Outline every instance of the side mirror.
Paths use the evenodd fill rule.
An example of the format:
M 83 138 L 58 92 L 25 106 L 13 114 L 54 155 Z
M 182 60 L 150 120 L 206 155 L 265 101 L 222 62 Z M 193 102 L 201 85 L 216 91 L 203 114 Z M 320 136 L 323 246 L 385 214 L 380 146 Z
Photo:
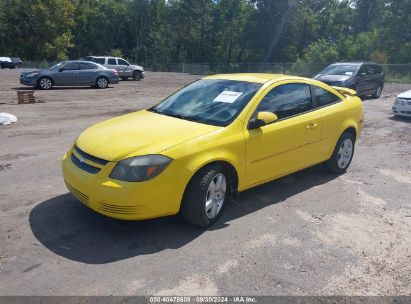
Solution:
M 251 119 L 248 125 L 248 128 L 251 129 L 256 129 L 268 124 L 275 122 L 278 118 L 277 115 L 271 112 L 258 112 L 256 118 Z
M 62 68 L 58 68 L 60 69 L 57 71 L 62 72 L 65 70 L 64 67 L 60 67 Z

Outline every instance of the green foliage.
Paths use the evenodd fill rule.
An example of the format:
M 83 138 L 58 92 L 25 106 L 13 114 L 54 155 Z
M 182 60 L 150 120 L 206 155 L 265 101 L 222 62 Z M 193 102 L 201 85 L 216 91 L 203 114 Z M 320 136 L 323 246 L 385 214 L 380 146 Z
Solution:
M 108 55 L 115 57 L 123 57 L 123 54 L 121 49 L 112 49 L 109 53 Z
M 375 60 L 385 63 L 411 63 L 411 0 L 405 0 L 248 0 L 29 0 L 0 0 L 0 55 L 19 56 L 27 60 L 79 58 L 91 55 L 121 55 L 143 64 L 212 62 L 231 67 L 232 62 L 297 62 L 296 68 L 304 62 L 320 64 L 337 60 Z
M 303 58 L 305 62 L 310 63 L 315 63 L 324 64 L 336 61 L 340 58 L 336 44 L 323 39 L 321 39 L 309 45 L 306 50 Z

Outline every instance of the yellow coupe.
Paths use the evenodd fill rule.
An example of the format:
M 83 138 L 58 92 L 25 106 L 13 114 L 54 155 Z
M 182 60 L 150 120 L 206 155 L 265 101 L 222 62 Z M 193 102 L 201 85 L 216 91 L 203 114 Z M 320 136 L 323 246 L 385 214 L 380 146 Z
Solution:
M 211 225 L 219 218 L 227 201 L 237 199 L 239 192 L 320 163 L 324 162 L 331 171 L 340 174 L 345 172 L 353 157 L 355 143 L 362 131 L 364 118 L 361 99 L 355 96 L 355 91 L 343 88 L 329 86 L 319 81 L 292 76 L 267 74 L 231 74 L 205 77 L 183 88 L 152 108 L 117 117 L 91 126 L 78 137 L 73 146 L 64 156 L 62 163 L 64 179 L 69 190 L 76 198 L 93 210 L 110 217 L 126 220 L 138 220 L 165 216 L 180 213 L 190 223 L 204 227 Z

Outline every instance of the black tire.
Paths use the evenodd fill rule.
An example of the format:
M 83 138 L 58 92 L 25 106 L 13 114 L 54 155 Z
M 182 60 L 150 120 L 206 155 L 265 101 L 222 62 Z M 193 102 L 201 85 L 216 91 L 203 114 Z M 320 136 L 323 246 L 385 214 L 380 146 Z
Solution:
M 375 99 L 381 98 L 380 97 L 382 93 L 383 87 L 381 84 L 380 84 L 376 89 L 374 94 L 371 96 Z
M 109 81 L 107 77 L 101 76 L 97 78 L 96 83 L 96 87 L 99 89 L 106 89 L 108 87 Z
M 42 76 L 44 77 L 40 77 L 37 82 L 37 88 L 43 90 L 50 90 L 53 86 L 54 84 L 52 79 L 46 76 Z
M 125 76 L 120 78 L 124 81 L 128 80 L 128 77 Z
M 142 79 L 142 75 L 141 71 L 134 71 L 132 75 L 133 80 L 136 81 L 140 81 Z
M 339 139 L 336 145 L 332 155 L 330 159 L 326 163 L 327 168 L 330 172 L 338 174 L 342 174 L 346 172 L 351 163 L 354 154 L 355 148 L 355 137 L 349 132 L 344 132 Z M 350 141 L 351 147 L 351 152 L 349 157 L 345 154 L 346 150 L 349 145 L 347 145 Z
M 192 178 L 187 187 L 182 201 L 181 214 L 186 221 L 194 225 L 202 227 L 208 227 L 215 223 L 218 220 L 222 213 L 225 205 L 228 199 L 229 187 L 229 182 L 227 172 L 224 167 L 217 165 L 211 165 L 202 169 Z M 220 195 L 220 199 L 223 199 L 215 216 L 210 217 L 210 213 L 206 213 L 206 201 L 209 200 L 208 194 L 210 185 L 221 176 L 225 177 L 225 190 L 224 195 Z

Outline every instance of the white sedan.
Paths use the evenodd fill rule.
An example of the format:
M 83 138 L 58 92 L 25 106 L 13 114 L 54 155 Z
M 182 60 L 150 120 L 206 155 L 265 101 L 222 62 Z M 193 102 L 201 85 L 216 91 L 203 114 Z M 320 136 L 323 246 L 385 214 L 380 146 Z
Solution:
M 399 94 L 396 99 L 392 108 L 393 114 L 396 116 L 400 116 L 411 117 L 411 90 L 408 91 L 400 94 Z

